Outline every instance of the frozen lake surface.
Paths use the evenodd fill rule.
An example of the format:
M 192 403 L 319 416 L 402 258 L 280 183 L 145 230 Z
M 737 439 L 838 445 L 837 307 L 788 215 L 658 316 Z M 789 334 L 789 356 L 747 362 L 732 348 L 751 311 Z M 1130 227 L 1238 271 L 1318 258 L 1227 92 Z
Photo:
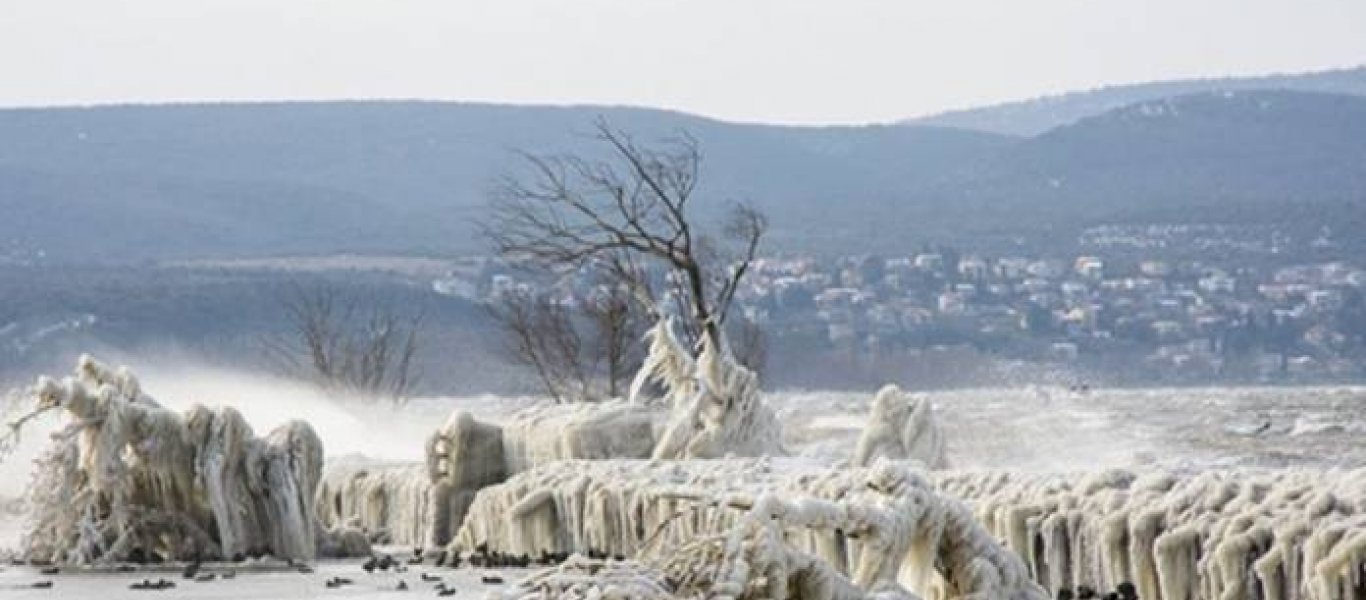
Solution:
M 449 598 L 482 598 L 490 590 L 501 586 L 483 584 L 481 578 L 485 574 L 500 575 L 509 585 L 525 575 L 525 571 L 517 569 L 488 570 L 411 567 L 407 573 L 366 573 L 360 567 L 361 560 L 323 561 L 315 565 L 315 572 L 306 574 L 282 567 L 262 570 L 245 569 L 234 565 L 204 565 L 203 572 L 221 573 L 235 568 L 236 577 L 205 582 L 183 579 L 180 567 L 153 568 L 127 573 L 65 569 L 57 575 L 41 575 L 36 568 L 5 565 L 0 573 L 0 597 L 11 600 L 66 598 L 98 600 L 145 600 L 159 598 L 182 598 L 240 600 L 272 600 L 318 598 L 343 598 L 359 600 L 376 598 L 397 599 L 411 596 L 434 597 L 436 582 L 425 582 L 420 578 L 423 573 L 441 577 L 446 586 L 455 588 L 457 593 Z M 148 579 L 154 582 L 160 578 L 175 582 L 176 588 L 158 591 L 130 589 L 130 585 Z M 335 577 L 352 579 L 354 583 L 329 590 L 325 582 Z M 51 589 L 34 589 L 29 586 L 36 581 L 52 581 Z M 397 590 L 399 581 L 405 581 L 409 588 L 406 592 Z

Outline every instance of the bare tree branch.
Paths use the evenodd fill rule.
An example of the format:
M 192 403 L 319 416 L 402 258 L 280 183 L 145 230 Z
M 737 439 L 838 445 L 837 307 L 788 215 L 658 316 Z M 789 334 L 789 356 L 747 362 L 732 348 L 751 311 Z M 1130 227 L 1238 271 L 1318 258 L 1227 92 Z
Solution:
M 599 119 L 592 137 L 610 152 L 605 160 L 590 160 L 582 156 L 521 154 L 526 170 L 522 176 L 503 177 L 492 196 L 489 217 L 481 229 L 502 257 L 551 268 L 591 266 L 608 274 L 630 299 L 625 306 L 586 303 L 578 308 L 603 337 L 596 349 L 571 334 L 574 318 L 564 316 L 538 323 L 534 313 L 550 311 L 548 306 L 516 306 L 526 299 L 518 299 L 495 315 L 507 327 L 517 353 L 544 378 L 560 378 L 559 383 L 545 385 L 552 397 L 563 398 L 567 381 L 580 381 L 602 363 L 614 374 L 623 355 L 616 341 L 633 308 L 653 319 L 670 310 L 679 313 L 682 331 L 695 343 L 705 335 L 719 341 L 725 336 L 723 326 L 768 227 L 765 217 L 751 206 L 736 206 L 716 239 L 701 233 L 689 211 L 699 179 L 702 156 L 697 141 L 685 133 L 652 146 L 639 145 L 632 137 Z M 654 266 L 665 272 L 662 290 L 652 284 L 649 273 Z M 549 336 L 544 342 L 528 339 L 534 335 Z M 578 365 L 577 373 L 566 361 Z
M 329 390 L 359 395 L 371 399 L 385 399 L 397 403 L 404 402 L 418 379 L 413 359 L 420 350 L 419 334 L 423 317 L 420 313 L 405 319 L 389 306 L 378 303 L 363 305 L 354 297 L 345 296 L 334 288 L 320 287 L 310 290 L 295 286 L 281 300 L 281 307 L 290 326 L 287 336 L 267 338 L 265 346 L 267 356 L 288 374 L 309 380 Z

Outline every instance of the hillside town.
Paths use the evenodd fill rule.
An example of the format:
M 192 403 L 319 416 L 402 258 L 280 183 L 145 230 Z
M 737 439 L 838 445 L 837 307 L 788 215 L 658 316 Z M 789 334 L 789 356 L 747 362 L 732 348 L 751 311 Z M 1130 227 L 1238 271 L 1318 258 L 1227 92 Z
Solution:
M 1054 364 L 1171 382 L 1218 381 L 1297 382 L 1341 380 L 1366 373 L 1366 269 L 1340 261 L 1280 267 L 1231 267 L 1194 260 L 1110 260 L 1098 255 L 1051 258 L 977 255 L 942 248 L 901 256 L 863 256 L 822 259 L 797 256 L 758 259 L 738 297 L 745 318 L 761 325 L 775 345 L 801 344 L 812 350 L 858 355 L 960 347 L 1004 359 Z M 494 261 L 477 261 L 471 269 L 436 282 L 437 291 L 489 301 L 517 286 L 550 287 L 562 302 L 571 304 L 592 293 L 595 279 L 585 270 L 552 283 L 531 283 Z

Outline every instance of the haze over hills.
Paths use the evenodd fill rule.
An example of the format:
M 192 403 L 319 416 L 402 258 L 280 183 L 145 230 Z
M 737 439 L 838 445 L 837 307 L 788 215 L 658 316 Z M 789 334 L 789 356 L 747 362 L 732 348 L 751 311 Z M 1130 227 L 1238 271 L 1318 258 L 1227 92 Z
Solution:
M 706 158 L 698 208 L 715 212 L 731 201 L 745 199 L 773 212 L 801 205 L 836 213 L 835 202 L 857 209 L 867 198 L 890 197 L 937 182 L 1010 141 L 1002 136 L 932 127 L 795 128 L 729 124 L 666 111 L 605 107 L 527 107 L 415 102 L 358 102 L 0 110 L 0 210 L 11 217 L 0 223 L 0 236 L 68 260 L 97 256 L 134 259 L 338 251 L 463 253 L 483 251 L 483 242 L 471 238 L 470 222 L 483 206 L 492 181 L 520 165 L 514 149 L 535 152 L 583 151 L 593 147 L 585 137 L 599 117 L 645 141 L 686 131 L 700 140 Z M 796 220 L 786 220 L 774 240 L 795 236 Z
M 1328 228 L 1339 233 L 1360 231 L 1366 224 L 1366 97 L 1278 91 L 1204 93 L 1144 102 L 1109 111 L 1013 144 L 953 188 L 960 205 L 985 216 L 984 228 L 1014 222 L 1024 230 L 1031 224 L 1067 232 L 1101 224 L 1202 223 L 1273 225 L 1302 236 Z
M 686 131 L 699 140 L 706 157 L 697 207 L 710 219 L 732 200 L 752 201 L 770 214 L 773 224 L 770 250 L 840 253 L 909 252 L 927 242 L 986 248 L 1016 245 L 1068 251 L 1082 229 L 1115 222 L 1261 222 L 1308 231 L 1362 223 L 1366 153 L 1366 98 L 1347 94 L 1254 90 L 1192 94 L 1139 101 L 1088 116 L 1081 109 L 1064 111 L 1075 122 L 1028 138 L 928 125 L 805 128 L 725 123 L 675 112 L 621 107 L 554 107 L 414 102 L 357 102 L 186 105 L 0 110 L 0 258 L 46 257 L 55 261 L 130 261 L 342 252 L 451 255 L 485 252 L 472 227 L 494 179 L 518 167 L 517 149 L 535 152 L 590 151 L 585 135 L 599 117 L 645 141 Z M 1150 84 L 1131 89 L 1133 97 L 1206 86 L 1294 85 L 1366 92 L 1366 69 L 1289 77 Z M 1039 127 L 1035 112 L 1012 118 L 1008 111 L 997 114 L 1019 132 Z M 1123 98 L 1113 90 L 1076 105 L 1093 107 Z
M 1366 248 L 1366 96 L 1352 94 L 1258 89 L 1201 91 L 1124 104 L 1027 137 L 920 124 L 809 128 L 727 123 L 670 111 L 598 106 L 556 107 L 418 102 L 346 102 L 185 105 L 0 110 L 0 290 L 19 290 L 0 295 L 0 376 L 31 371 L 79 350 L 109 346 L 123 353 L 199 354 L 261 367 L 260 336 L 282 328 L 278 299 L 299 282 L 322 282 L 428 309 L 436 340 L 429 359 L 433 390 L 511 390 L 528 378 L 503 368 L 484 315 L 471 298 L 434 293 L 431 274 L 333 268 L 319 273 L 222 268 L 227 263 L 200 259 L 353 253 L 441 257 L 489 252 L 473 225 L 494 179 L 519 165 L 516 152 L 593 152 L 586 135 L 599 117 L 645 141 L 686 131 L 700 142 L 705 158 L 697 204 L 703 219 L 716 218 L 730 200 L 751 200 L 767 212 L 774 226 L 765 253 L 906 256 L 933 244 L 984 255 L 1067 258 L 1098 251 L 1085 240 L 1097 228 L 1187 225 L 1244 228 L 1297 239 L 1302 256 L 1259 241 L 1253 261 L 1234 239 L 1227 254 L 1192 244 L 1184 255 L 1152 245 L 1105 253 L 1106 260 L 1165 258 L 1214 262 L 1232 272 L 1249 265 L 1263 274 L 1285 265 L 1344 260 Z M 804 385 L 830 385 L 800 378 L 832 358 L 808 340 L 789 345 L 812 350 L 779 376 Z M 906 334 L 917 344 L 936 345 L 969 339 L 952 318 Z M 851 376 L 850 383 L 881 368 L 905 374 L 906 365 L 892 361 Z M 451 372 L 440 362 L 455 356 L 470 368 Z M 1320 236 L 1332 243 L 1313 251 Z
M 1366 65 L 1357 67 L 1299 74 L 1179 80 L 1109 86 L 1092 90 L 1078 91 L 1026 100 L 946 112 L 911 120 L 907 123 L 936 125 L 1020 136 L 1031 136 L 1124 106 L 1151 100 L 1212 91 L 1281 90 L 1359 95 L 1366 95 Z

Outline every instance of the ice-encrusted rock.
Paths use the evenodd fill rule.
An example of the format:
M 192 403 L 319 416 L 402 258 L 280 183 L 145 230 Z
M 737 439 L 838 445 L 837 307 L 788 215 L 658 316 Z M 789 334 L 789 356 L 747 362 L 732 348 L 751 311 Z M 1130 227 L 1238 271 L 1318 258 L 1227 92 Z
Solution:
M 481 422 L 465 411 L 456 411 L 427 439 L 425 463 L 385 463 L 363 460 L 340 461 L 328 466 L 316 498 L 317 508 L 322 523 L 328 527 L 356 527 L 378 543 L 431 547 L 447 544 L 464 517 L 466 510 L 479 490 L 502 481 L 505 477 L 502 428 Z
M 940 489 L 971 502 L 984 526 L 1025 559 L 1036 579 L 1050 589 L 1084 584 L 1103 590 L 1125 581 L 1135 584 L 1140 598 L 1191 599 L 1343 600 L 1366 597 L 1366 470 L 1274 470 L 1234 469 L 1198 473 L 1113 471 L 1073 476 L 1005 472 L 937 474 Z
M 930 598 L 1044 599 L 1044 591 L 1029 580 L 1023 561 L 997 544 L 960 502 L 939 495 L 922 476 L 904 466 L 884 462 L 872 468 L 831 469 L 798 462 L 734 459 L 694 461 L 571 461 L 547 464 L 480 492 L 453 544 L 455 551 L 482 547 L 505 553 L 592 552 L 632 557 L 662 572 L 680 597 L 862 598 L 874 593 L 895 594 L 905 590 Z
M 504 464 L 508 473 L 518 473 L 542 464 L 561 460 L 584 459 L 649 458 L 655 444 L 654 427 L 657 411 L 622 400 L 609 400 L 598 403 L 577 403 L 548 405 L 529 408 L 514 414 L 502 429 Z
M 868 422 L 859 440 L 852 461 L 854 465 L 867 466 L 882 458 L 893 460 L 909 460 L 919 463 L 930 470 L 948 468 L 944 435 L 934 414 L 932 403 L 926 398 L 913 396 L 902 391 L 897 385 L 887 385 L 879 391 L 872 402 Z

